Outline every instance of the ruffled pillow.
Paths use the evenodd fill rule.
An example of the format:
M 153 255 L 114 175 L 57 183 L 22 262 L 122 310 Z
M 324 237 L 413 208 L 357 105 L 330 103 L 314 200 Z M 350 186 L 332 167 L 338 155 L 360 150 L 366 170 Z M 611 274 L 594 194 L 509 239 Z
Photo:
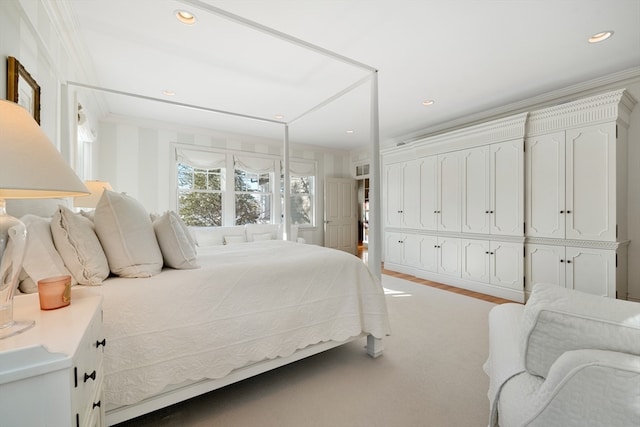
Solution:
M 37 286 L 37 282 L 42 279 L 52 277 L 71 274 L 66 267 L 63 260 L 57 251 L 53 241 L 49 218 L 44 218 L 34 215 L 29 214 L 22 217 L 21 221 L 25 224 L 27 232 L 27 239 L 25 249 L 25 253 L 22 266 L 23 270 L 20 277 L 20 290 L 25 293 L 34 293 L 38 291 Z
M 100 285 L 108 276 L 110 271 L 107 259 L 95 231 L 93 222 L 80 213 L 76 214 L 67 208 L 60 206 L 51 219 L 51 231 L 55 245 L 66 266 L 78 283 L 85 285 Z

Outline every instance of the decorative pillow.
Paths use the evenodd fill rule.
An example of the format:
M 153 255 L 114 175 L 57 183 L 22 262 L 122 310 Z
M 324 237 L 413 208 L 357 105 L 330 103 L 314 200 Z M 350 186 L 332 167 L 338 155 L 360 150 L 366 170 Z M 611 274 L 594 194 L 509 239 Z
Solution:
M 95 210 L 94 218 L 95 230 L 105 252 L 111 272 L 122 277 L 150 277 L 160 272 L 163 265 L 163 259 L 149 215 L 141 203 L 126 194 L 105 190 L 102 195 Z
M 272 240 L 281 239 L 281 228 L 280 224 L 246 224 L 245 227 L 246 231 L 247 241 L 251 241 L 258 240 L 253 236 L 259 235 L 263 235 L 266 233 L 270 234 Z
M 177 269 L 187 269 L 200 267 L 196 262 L 196 254 L 195 245 L 190 236 L 190 232 L 175 212 L 169 211 L 164 214 L 156 218 L 153 222 L 153 226 L 160 249 L 166 266 Z
M 266 232 L 268 233 L 254 234 L 252 236 L 252 240 L 254 241 L 258 241 L 273 240 L 273 238 L 272 233 Z
M 245 243 L 246 239 L 242 236 L 238 235 L 228 235 L 230 236 L 225 235 L 224 238 L 224 244 L 226 245 L 240 243 Z
M 37 292 L 37 281 L 45 278 L 70 274 L 54 245 L 50 225 L 49 218 L 44 218 L 29 214 L 22 217 L 21 220 L 25 225 L 27 230 L 27 238 L 23 263 L 23 267 L 24 273 L 21 273 L 20 281 L 21 279 L 20 288 L 23 293 L 32 293 Z
M 191 226 L 190 229 L 195 237 L 194 239 L 199 247 L 204 247 L 215 246 L 224 244 L 223 237 L 221 234 L 216 231 L 217 227 Z
M 51 220 L 51 231 L 55 245 L 66 266 L 78 283 L 85 285 L 100 285 L 108 276 L 110 271 L 106 256 L 95 232 L 93 222 L 80 213 L 76 214 L 67 208 L 60 206 Z

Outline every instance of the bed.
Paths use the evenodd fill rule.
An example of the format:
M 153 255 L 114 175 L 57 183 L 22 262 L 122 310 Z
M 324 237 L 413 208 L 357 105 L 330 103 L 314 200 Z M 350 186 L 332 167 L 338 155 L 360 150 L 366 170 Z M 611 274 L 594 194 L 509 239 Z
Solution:
M 107 344 L 104 350 L 104 398 L 107 424 L 112 425 L 244 379 L 357 339 L 366 339 L 367 354 L 375 358 L 382 353 L 382 338 L 390 333 L 383 287 L 359 258 L 344 252 L 308 244 L 264 238 L 264 233 L 256 234 L 241 243 L 197 247 L 197 255 L 183 260 L 182 268 L 168 268 L 168 248 L 157 225 L 160 220 L 151 221 L 139 203 L 126 195 L 108 192 L 99 205 L 92 220 L 59 205 L 50 219 L 31 215 L 22 216 L 29 234 L 24 266 L 34 279 L 53 271 L 36 272 L 36 267 L 53 264 L 42 259 L 59 255 L 73 276 L 103 298 L 103 325 Z M 162 249 L 158 272 L 129 277 L 131 266 L 120 271 L 120 276 L 113 273 L 116 262 L 108 239 L 117 237 L 119 245 L 124 235 L 127 246 L 115 252 L 138 253 L 135 264 L 145 271 L 149 269 L 148 256 L 151 241 Z M 100 248 L 104 250 L 111 272 L 91 264 L 99 258 Z M 144 236 L 139 232 L 142 223 L 155 227 L 155 236 Z M 182 256 L 192 245 L 186 241 L 187 233 L 182 235 Z M 118 230 L 103 226 L 110 219 L 118 219 Z M 73 266 L 71 262 L 84 257 L 81 265 Z M 162 217 L 175 219 L 176 215 L 170 212 Z M 181 232 L 176 220 L 174 232 Z M 64 248 L 74 241 L 76 248 Z M 93 238 L 94 249 L 88 248 Z M 46 244 L 55 249 L 44 250 Z

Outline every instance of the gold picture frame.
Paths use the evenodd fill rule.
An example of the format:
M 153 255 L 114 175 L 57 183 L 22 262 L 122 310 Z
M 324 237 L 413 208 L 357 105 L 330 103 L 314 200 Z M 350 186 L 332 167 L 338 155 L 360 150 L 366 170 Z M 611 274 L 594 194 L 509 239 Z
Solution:
M 29 111 L 38 124 L 40 124 L 40 100 L 41 90 L 39 85 L 16 58 L 9 56 L 7 59 L 7 100 L 15 102 L 22 106 Z

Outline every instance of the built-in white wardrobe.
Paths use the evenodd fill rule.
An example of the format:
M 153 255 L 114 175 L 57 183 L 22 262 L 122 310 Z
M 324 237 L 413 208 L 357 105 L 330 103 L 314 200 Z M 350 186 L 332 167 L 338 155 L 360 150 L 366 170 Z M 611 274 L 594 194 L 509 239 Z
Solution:
M 626 152 L 628 120 L 635 101 L 621 90 L 528 113 L 524 113 L 431 137 L 382 151 L 384 247 L 385 268 L 423 278 L 517 301 L 524 301 L 535 283 L 544 282 L 606 296 L 626 298 Z

